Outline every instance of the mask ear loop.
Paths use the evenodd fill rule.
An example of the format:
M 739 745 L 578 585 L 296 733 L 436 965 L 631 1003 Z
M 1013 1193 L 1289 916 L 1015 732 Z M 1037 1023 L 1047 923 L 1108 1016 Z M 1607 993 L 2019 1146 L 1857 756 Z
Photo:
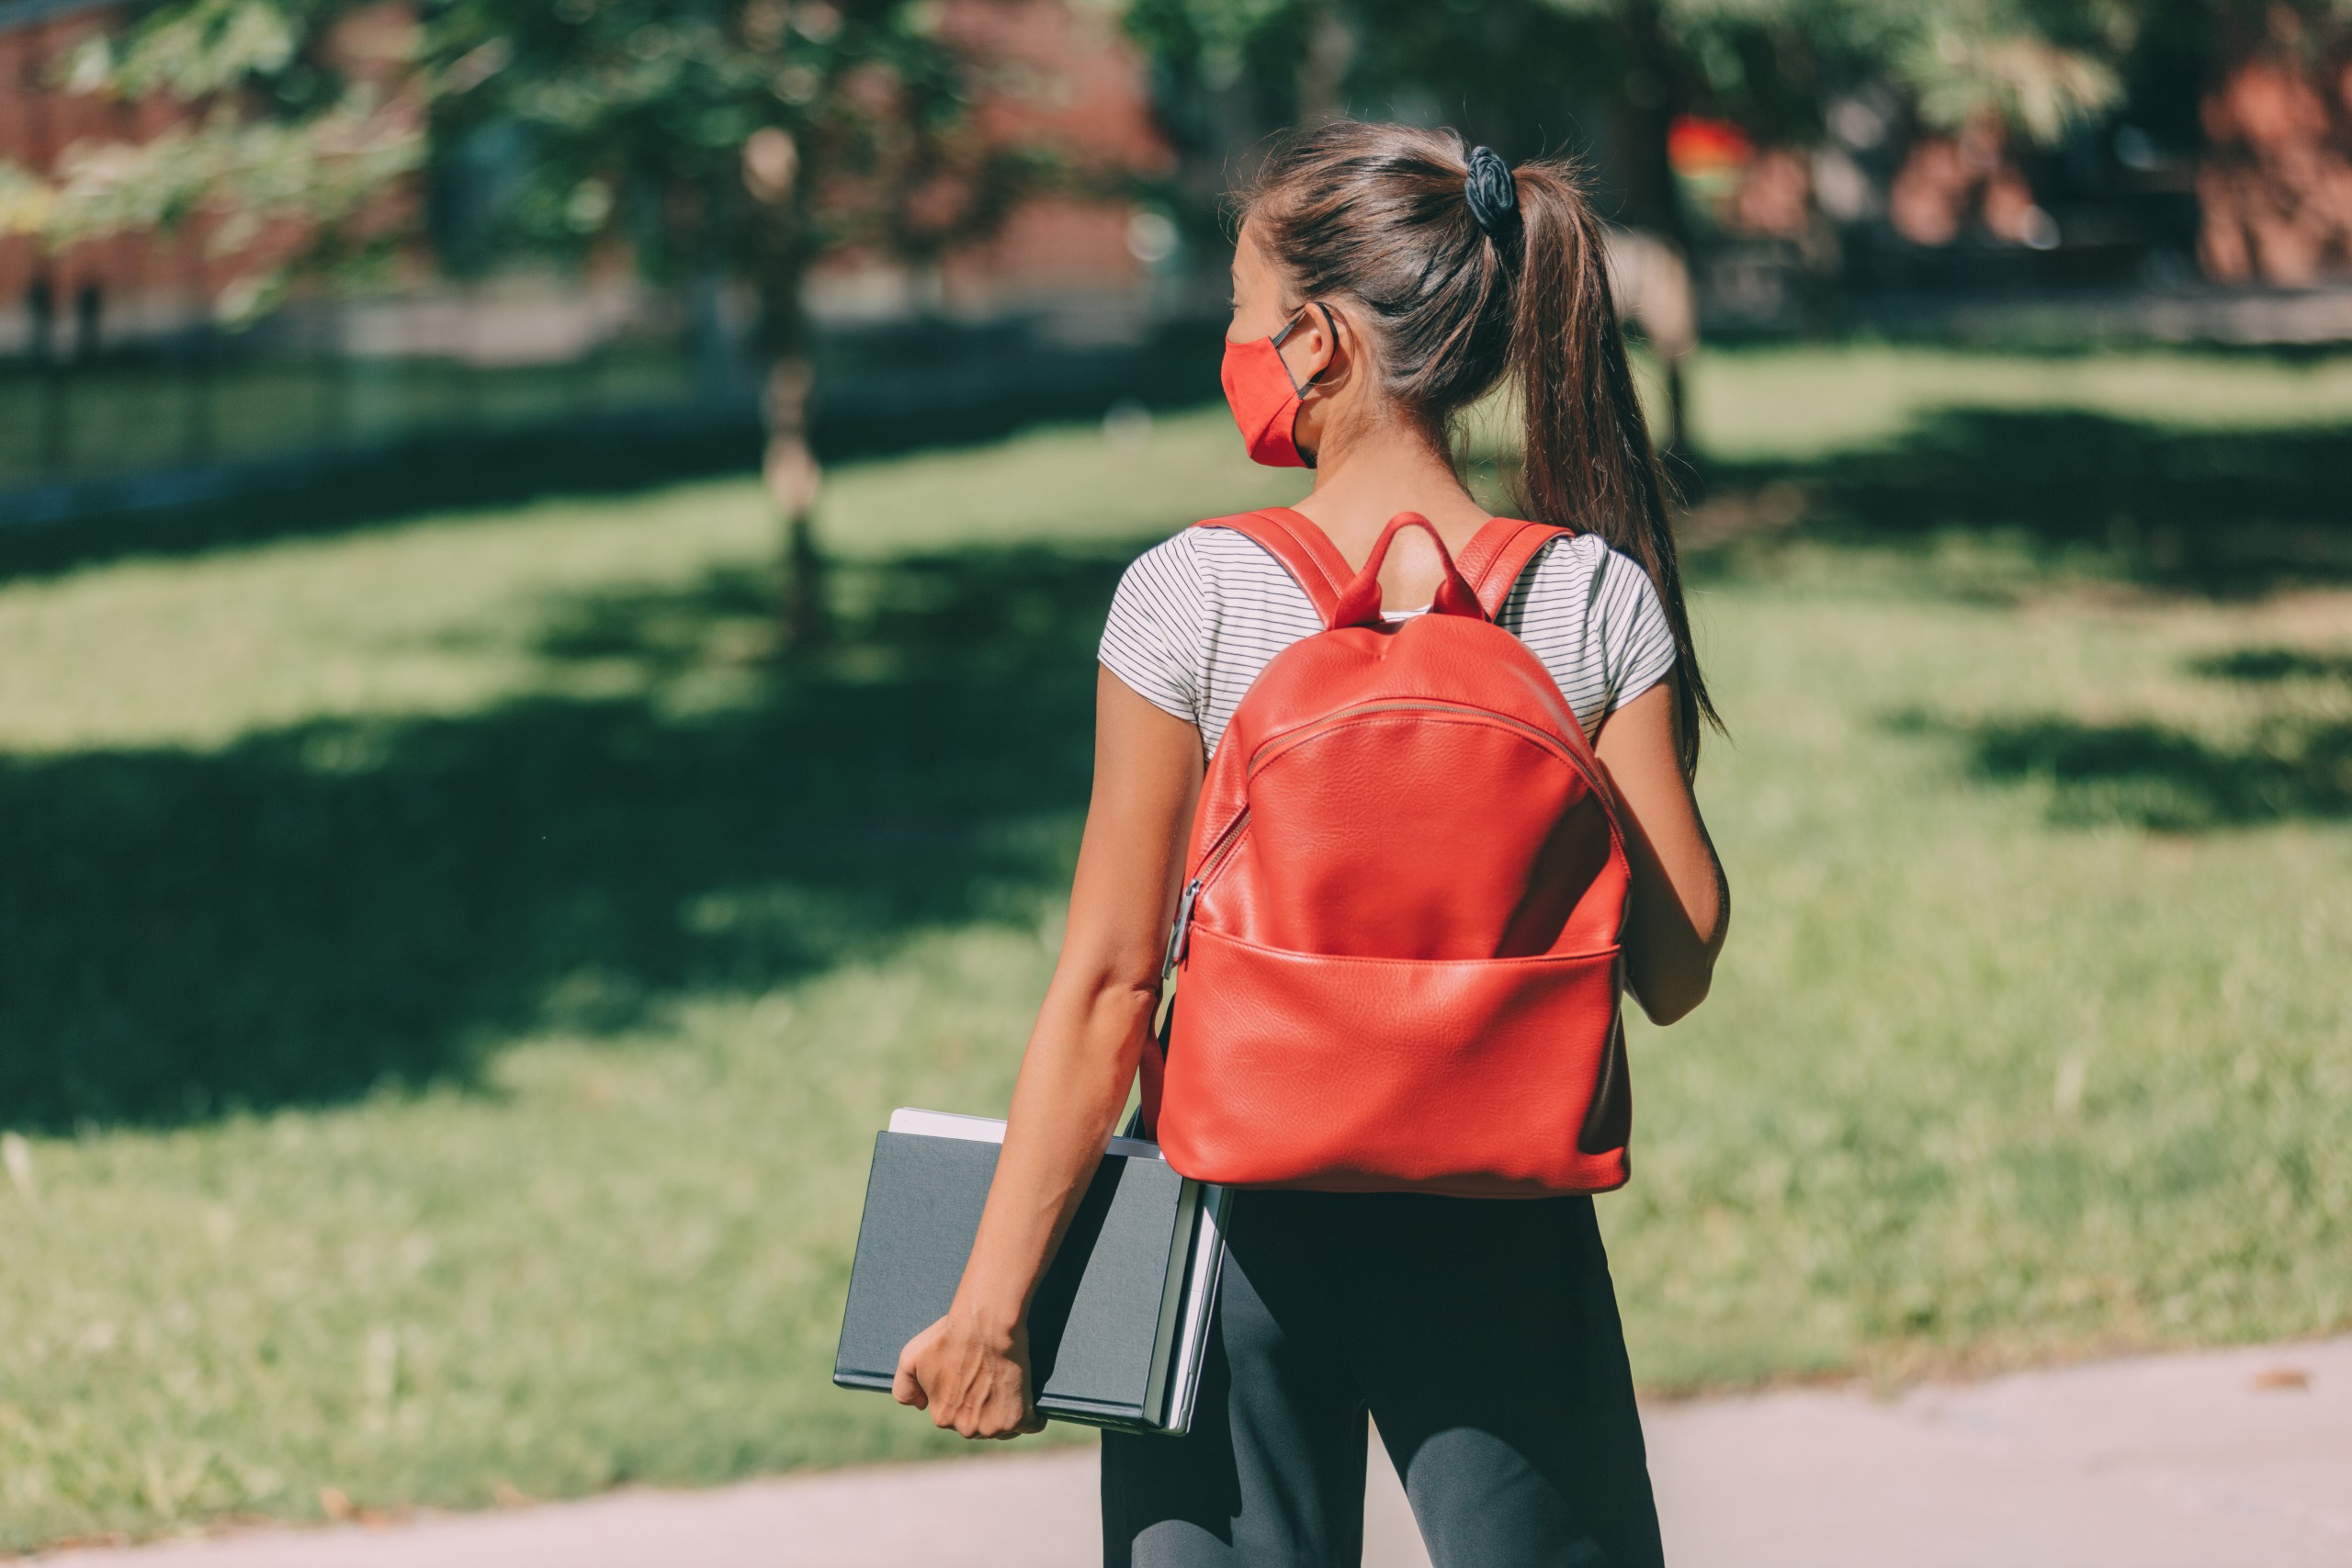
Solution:
M 1280 358 L 1279 350 L 1310 308 L 1322 311 L 1336 345 L 1336 323 L 1327 305 L 1317 302 L 1307 302 L 1302 304 L 1278 333 L 1268 341 L 1277 351 L 1277 356 L 1293 389 L 1295 396 L 1303 398 L 1307 388 L 1313 385 L 1323 371 L 1318 369 L 1302 383 L 1291 373 L 1287 362 Z

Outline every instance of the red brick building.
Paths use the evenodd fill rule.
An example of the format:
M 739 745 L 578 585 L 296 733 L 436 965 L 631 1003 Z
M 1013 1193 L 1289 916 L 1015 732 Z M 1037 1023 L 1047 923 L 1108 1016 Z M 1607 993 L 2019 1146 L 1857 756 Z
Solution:
M 993 73 L 999 85 L 977 107 L 981 132 L 1001 142 L 1041 142 L 1075 147 L 1098 164 L 1148 174 L 1167 173 L 1174 156 L 1152 119 L 1144 62 L 1107 9 L 1074 6 L 1061 0 L 959 0 L 949 25 L 978 56 L 1015 68 Z M 1129 290 L 1144 278 L 1141 258 L 1158 249 L 1149 225 L 1138 235 L 1127 207 L 1040 200 L 1017 211 L 995 238 L 951 262 L 943 283 L 950 301 L 983 308 L 992 304 L 1029 304 L 1070 294 Z
M 1057 0 L 955 0 L 947 26 L 989 62 L 989 90 L 977 110 L 984 130 L 1004 139 L 1046 137 L 1082 150 L 1090 159 L 1141 171 L 1164 167 L 1170 154 L 1152 122 L 1143 64 L 1109 16 Z M 0 356 L 40 351 L 70 357 L 200 321 L 222 290 L 245 269 L 242 258 L 209 254 L 201 220 L 172 233 L 125 235 L 48 256 L 24 238 L 0 238 Z M 818 285 L 819 303 L 865 314 L 888 314 L 920 304 L 969 311 L 1135 297 L 1146 281 L 1158 231 L 1147 222 L 1139 236 L 1128 206 L 1041 199 L 1019 210 L 996 238 L 952 259 L 934 278 L 910 279 L 884 267 L 832 266 Z M 120 0 L 0 0 L 0 160 L 47 174 L 75 142 L 143 141 L 165 130 L 186 111 L 167 100 L 125 103 L 70 91 L 61 76 L 78 43 L 122 21 Z
M 24 353 L 42 338 L 58 354 L 96 347 L 96 337 L 161 330 L 184 320 L 232 275 L 225 264 L 207 261 L 200 235 L 191 230 L 173 237 L 121 236 L 50 257 L 23 238 L 0 238 L 0 354 Z M 61 153 L 77 141 L 144 141 L 165 130 L 177 117 L 177 107 L 161 100 L 131 105 L 67 91 L 57 78 L 75 46 L 94 33 L 115 25 L 120 9 L 106 0 L 0 0 L 0 159 L 45 174 L 55 167 Z

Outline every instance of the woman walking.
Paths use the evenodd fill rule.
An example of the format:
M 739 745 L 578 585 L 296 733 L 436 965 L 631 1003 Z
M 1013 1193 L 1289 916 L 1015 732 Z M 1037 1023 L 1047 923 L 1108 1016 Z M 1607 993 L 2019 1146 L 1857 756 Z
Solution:
M 1034 1431 L 1024 1311 L 1141 1069 L 1148 1112 L 1180 1171 L 1296 1170 L 1236 1194 L 1212 1349 L 1192 1431 L 1179 1438 L 1106 1433 L 1102 1452 L 1105 1562 L 1138 1566 L 1355 1564 L 1361 1552 L 1367 1412 L 1389 1449 L 1436 1564 L 1656 1564 L 1661 1554 L 1622 1330 L 1589 1193 L 1623 1179 L 1623 1074 L 1614 1023 L 1618 980 L 1662 1024 L 1702 1000 L 1724 933 L 1727 891 L 1690 789 L 1710 704 L 1692 650 L 1659 478 L 1614 319 L 1598 225 L 1567 168 L 1536 161 L 1513 169 L 1445 131 L 1340 122 L 1304 133 L 1272 158 L 1242 209 L 1225 385 L 1254 458 L 1315 468 L 1313 492 L 1296 507 L 1186 531 L 1142 556 L 1122 581 L 1101 647 L 1096 775 L 1062 954 L 1024 1059 L 986 1214 L 951 1311 L 905 1348 L 896 1394 L 969 1438 Z M 1462 1122 L 1520 1115 L 1472 1039 L 1426 1093 L 1354 1132 L 1344 1156 L 1279 1149 L 1287 1122 L 1249 1121 L 1260 1091 L 1326 1096 L 1341 1122 L 1352 1078 L 1260 1084 L 1216 1055 L 1225 1034 L 1180 1023 L 1163 1066 L 1157 1013 L 1171 918 L 1201 900 L 1200 939 L 1221 953 L 1266 953 L 1209 930 L 1216 875 L 1247 816 L 1186 839 L 1260 764 L 1218 750 L 1228 728 L 1266 754 L 1244 696 L 1283 651 L 1329 630 L 1376 667 L 1388 650 L 1489 647 L 1488 616 L 1496 668 L 1532 656 L 1566 742 L 1505 716 L 1567 783 L 1542 874 L 1585 889 L 1614 883 L 1592 1106 L 1553 1149 L 1457 1155 Z M 1326 920 L 1370 920 L 1385 886 L 1487 876 L 1484 832 L 1519 802 L 1465 771 L 1463 799 L 1416 842 L 1352 840 L 1371 897 L 1340 899 Z M 1574 948 L 1575 910 L 1543 911 L 1519 890 L 1497 931 L 1472 930 L 1476 887 L 1424 899 L 1413 953 L 1515 978 Z M 1520 516 L 1551 529 L 1491 519 L 1459 480 L 1452 442 L 1461 413 L 1508 382 L 1524 418 Z M 1609 818 L 1599 861 L 1572 869 L 1580 776 Z M 1212 1008 L 1220 981 L 1188 970 L 1176 1011 Z M 1395 734 L 1416 704 L 1374 704 Z M 1341 936 L 1324 953 L 1386 954 Z M 1444 642 L 1441 615 L 1481 626 Z M 1234 1114 L 1191 1111 L 1222 1095 Z

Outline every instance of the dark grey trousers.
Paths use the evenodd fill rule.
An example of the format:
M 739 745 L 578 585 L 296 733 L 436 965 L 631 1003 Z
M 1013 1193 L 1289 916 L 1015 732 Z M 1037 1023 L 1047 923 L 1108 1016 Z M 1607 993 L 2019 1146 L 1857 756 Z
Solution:
M 1368 1411 L 1402 1479 L 1435 1568 L 1577 1565 L 1657 1568 L 1662 1553 L 1622 1329 L 1590 1200 L 1482 1201 L 1414 1195 L 1249 1191 L 1236 1196 L 1216 1323 L 1193 1428 L 1182 1438 L 1105 1433 L 1101 1449 L 1105 1563 L 1119 1568 L 1358 1568 L 1362 1547 Z

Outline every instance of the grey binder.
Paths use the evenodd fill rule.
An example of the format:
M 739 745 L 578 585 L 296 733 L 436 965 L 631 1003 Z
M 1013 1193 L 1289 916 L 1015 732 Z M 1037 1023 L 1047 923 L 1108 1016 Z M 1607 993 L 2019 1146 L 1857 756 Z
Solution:
M 1227 1190 L 1179 1177 L 1148 1142 L 1114 1137 L 1033 1303 L 1028 1330 L 1038 1410 L 1050 1418 L 1124 1430 L 1182 1434 L 1192 1421 L 1222 1255 Z M 969 1254 L 1004 1132 L 1002 1122 L 902 1108 L 877 1137 L 832 1381 L 849 1388 L 888 1390 L 904 1344 L 945 1312 Z

